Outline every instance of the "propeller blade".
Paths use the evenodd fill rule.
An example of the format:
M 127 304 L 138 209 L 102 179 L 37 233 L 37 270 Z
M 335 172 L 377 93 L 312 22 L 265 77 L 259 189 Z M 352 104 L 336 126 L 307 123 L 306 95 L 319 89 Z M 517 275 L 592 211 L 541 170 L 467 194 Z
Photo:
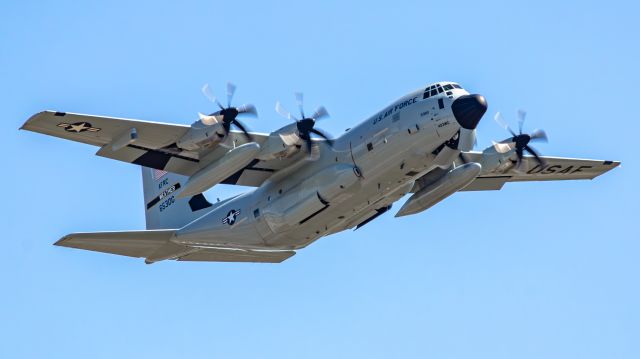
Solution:
M 219 122 L 216 117 L 216 116 L 207 115 L 200 113 L 198 113 L 199 118 L 202 123 L 206 125 L 213 125 Z
M 282 116 L 290 120 L 298 121 L 297 120 L 297 118 L 296 118 L 282 106 L 280 102 L 276 102 L 276 106 L 275 108 L 276 112 L 280 114 Z
M 258 116 L 256 107 L 254 105 L 250 104 L 245 104 L 237 108 L 238 113 L 240 114 L 251 115 L 255 117 L 257 117 Z
M 516 167 L 519 169 L 521 167 L 523 156 L 523 148 L 517 147 L 516 146 L 517 163 Z
M 236 87 L 233 83 L 229 82 L 227 84 L 227 107 L 231 107 L 231 102 L 235 92 L 236 88 Z
M 215 103 L 216 99 L 212 92 L 208 83 L 204 84 L 201 90 L 205 97 L 207 97 L 208 100 Z
M 511 133 L 514 137 L 517 136 L 515 132 L 511 130 L 509 126 L 506 123 L 500 112 L 496 112 L 494 119 L 499 125 Z
M 527 145 L 524 148 L 527 152 L 534 156 L 536 160 L 541 167 L 543 167 L 547 164 L 545 162 L 533 148 Z
M 460 152 L 459 155 L 460 161 L 461 159 L 462 164 L 464 164 L 468 163 L 467 159 L 466 158 L 463 153 L 464 152 Z
M 223 136 L 218 144 L 220 146 L 229 149 L 235 148 L 235 138 L 231 138 L 234 136 Z
M 540 129 L 535 129 L 530 135 L 531 140 L 541 141 L 546 142 L 548 142 L 548 138 L 544 130 Z
M 220 108 L 220 109 L 224 109 L 224 108 L 217 99 L 211 90 L 209 85 L 208 83 L 203 86 L 201 90 L 204 95 L 207 99 L 213 103 L 217 104 Z
M 527 114 L 525 110 L 519 109 L 517 112 L 518 118 L 518 122 L 519 134 L 522 134 L 523 125 Z
M 301 116 L 302 120 L 303 119 L 305 118 L 303 108 L 303 93 L 301 92 L 296 92 L 295 95 L 296 100 Z
M 323 118 L 325 118 L 329 116 L 329 114 L 325 107 L 324 106 L 319 106 L 311 117 L 312 118 L 315 120 L 319 120 Z
M 228 137 L 230 130 L 231 122 L 223 121 L 222 120 L 222 125 L 225 135 L 225 137 Z
M 315 128 L 311 128 L 308 132 L 313 133 L 325 139 L 329 145 L 329 146 L 333 146 L 333 140 L 326 135 L 326 134 L 319 130 Z
M 494 141 L 492 141 L 494 149 L 499 153 L 503 154 L 508 152 L 512 150 L 515 146 L 515 142 L 504 142 L 498 143 Z
M 307 159 L 309 161 L 315 161 L 319 159 L 320 157 L 320 150 L 318 145 L 314 143 L 311 147 L 311 150 Z
M 251 142 L 253 141 L 253 137 L 251 135 L 246 129 L 239 121 L 235 120 L 231 123 L 241 130 L 247 139 Z
M 312 149 L 313 143 L 311 139 L 312 138 L 306 138 L 304 139 L 307 152 L 310 154 L 312 153 Z

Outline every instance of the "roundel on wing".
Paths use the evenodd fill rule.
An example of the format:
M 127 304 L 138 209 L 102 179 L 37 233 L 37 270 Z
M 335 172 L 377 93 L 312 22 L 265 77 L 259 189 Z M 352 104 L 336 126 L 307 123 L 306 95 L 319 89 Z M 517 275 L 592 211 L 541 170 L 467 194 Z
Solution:
M 96 132 L 100 131 L 100 128 L 92 127 L 91 123 L 87 122 L 77 122 L 72 124 L 66 123 L 60 123 L 56 126 L 63 128 L 65 131 L 75 133 L 79 133 L 87 131 L 92 132 Z

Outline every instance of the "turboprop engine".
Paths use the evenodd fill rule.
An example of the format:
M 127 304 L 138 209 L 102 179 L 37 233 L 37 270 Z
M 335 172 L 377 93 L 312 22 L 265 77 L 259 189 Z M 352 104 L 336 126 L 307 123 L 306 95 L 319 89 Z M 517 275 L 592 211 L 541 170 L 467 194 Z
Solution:
M 282 159 L 290 157 L 300 151 L 301 145 L 298 137 L 293 134 L 295 130 L 295 124 L 290 124 L 271 133 L 267 139 L 261 144 L 262 149 L 257 158 L 265 161 L 275 159 Z
M 299 118 L 289 112 L 277 101 L 275 111 L 289 120 L 294 122 L 272 133 L 269 140 L 264 149 L 262 155 L 266 158 L 284 158 L 289 157 L 298 152 L 301 148 L 305 149 L 310 159 L 317 159 L 319 156 L 317 141 L 312 139 L 312 134 L 324 139 L 326 144 L 332 147 L 333 141 L 323 131 L 315 127 L 317 121 L 330 116 L 324 106 L 318 107 L 311 116 L 306 116 L 303 107 L 303 93 L 295 93 L 296 99 L 300 113 Z
M 176 143 L 177 146 L 182 149 L 191 151 L 195 151 L 215 146 L 225 138 L 222 128 L 222 124 L 220 123 L 209 121 L 210 124 L 205 124 L 202 119 L 207 116 L 200 114 L 201 118 L 200 120 L 193 123 L 187 133 L 180 138 Z
M 245 127 L 237 118 L 240 115 L 250 115 L 256 117 L 258 113 L 254 105 L 247 104 L 237 107 L 231 106 L 232 100 L 236 87 L 232 83 L 227 83 L 227 103 L 226 107 L 222 105 L 212 93 L 207 83 L 202 88 L 203 94 L 212 102 L 216 104 L 220 110 L 208 115 L 199 114 L 199 120 L 192 124 L 191 127 L 185 135 L 176 142 L 177 147 L 187 150 L 194 151 L 210 147 L 224 141 L 229 135 L 233 125 L 242 132 L 249 142 L 252 142 L 252 137 Z

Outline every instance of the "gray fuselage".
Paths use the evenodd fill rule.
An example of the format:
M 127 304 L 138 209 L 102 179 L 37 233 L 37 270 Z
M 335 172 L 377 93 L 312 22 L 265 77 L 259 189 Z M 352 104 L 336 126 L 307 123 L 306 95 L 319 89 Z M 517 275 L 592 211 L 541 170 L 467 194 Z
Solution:
M 455 135 L 461 128 L 450 107 L 454 100 L 469 93 L 460 88 L 423 99 L 423 88 L 406 95 L 337 138 L 332 147 L 320 140 L 320 157 L 315 161 L 301 160 L 296 164 L 278 172 L 256 189 L 220 203 L 213 210 L 179 230 L 174 241 L 191 245 L 217 245 L 281 249 L 296 249 L 304 247 L 321 237 L 354 227 L 383 212 L 412 189 L 415 180 L 436 167 L 434 152 Z

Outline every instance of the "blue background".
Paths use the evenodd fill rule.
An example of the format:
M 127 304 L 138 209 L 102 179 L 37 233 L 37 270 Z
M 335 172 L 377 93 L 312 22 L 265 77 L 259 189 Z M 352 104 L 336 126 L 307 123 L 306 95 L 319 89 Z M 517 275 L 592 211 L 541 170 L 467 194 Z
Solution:
M 137 358 L 141 357 L 244 358 L 250 357 L 313 358 L 640 358 L 638 195 L 637 108 L 639 9 L 634 1 L 562 3 L 555 1 L 493 2 L 463 1 L 323 2 L 206 2 L 110 1 L 102 3 L 62 1 L 3 1 L 0 5 L 0 101 L 3 148 L 1 221 L 4 232 L 0 254 L 0 358 Z M 458 193 L 425 213 L 396 220 L 390 212 L 357 232 L 349 231 L 320 240 L 281 265 L 165 262 L 147 266 L 140 260 L 51 246 L 54 241 L 69 232 L 143 229 L 144 219 L 139 168 L 94 156 L 96 148 L 16 129 L 32 114 L 47 109 L 189 124 L 198 113 L 214 109 L 199 91 L 206 81 L 221 95 L 227 79 L 237 84 L 236 102 L 253 102 L 261 117 L 245 121 L 252 130 L 268 132 L 287 123 L 272 110 L 276 99 L 294 109 L 293 91 L 304 90 L 309 108 L 324 103 L 332 115 L 321 127 L 336 136 L 404 94 L 434 81 L 451 80 L 486 96 L 491 107 L 479 127 L 479 148 L 507 136 L 490 118 L 500 109 L 514 125 L 516 108 L 528 109 L 527 129 L 546 128 L 552 142 L 536 146 L 545 155 L 623 160 L 623 166 L 593 181 L 507 184 L 500 192 Z M 245 188 L 217 187 L 208 192 L 210 197 L 226 197 Z

